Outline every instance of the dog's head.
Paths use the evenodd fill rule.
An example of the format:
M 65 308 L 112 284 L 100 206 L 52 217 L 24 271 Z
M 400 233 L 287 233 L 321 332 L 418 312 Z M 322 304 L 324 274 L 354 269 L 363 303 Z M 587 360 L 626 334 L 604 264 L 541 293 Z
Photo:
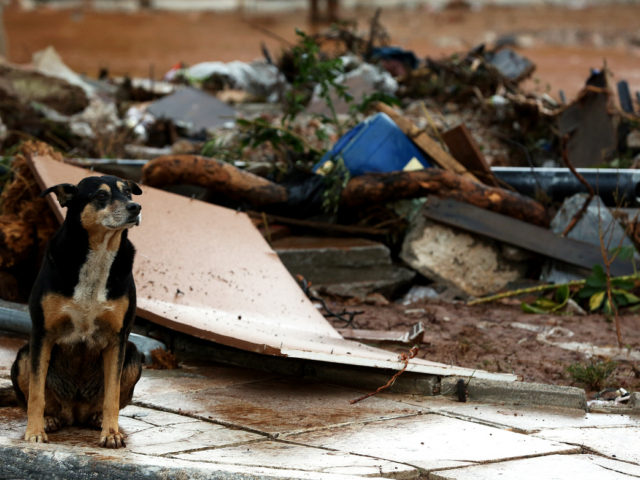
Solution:
M 78 217 L 84 228 L 89 231 L 101 228 L 112 230 L 120 230 L 139 225 L 141 218 L 141 205 L 131 200 L 133 195 L 139 195 L 143 192 L 136 183 L 113 176 L 86 177 L 76 185 L 66 183 L 53 186 L 43 191 L 41 197 L 51 193 L 55 194 L 60 205 L 68 208 L 67 217 Z

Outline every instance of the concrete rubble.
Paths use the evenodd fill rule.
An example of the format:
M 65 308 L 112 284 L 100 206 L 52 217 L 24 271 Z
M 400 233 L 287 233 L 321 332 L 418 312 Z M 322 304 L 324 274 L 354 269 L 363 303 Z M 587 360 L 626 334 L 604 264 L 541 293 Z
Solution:
M 526 262 L 515 262 L 508 259 L 502 254 L 500 245 L 490 240 L 486 240 L 426 219 L 415 219 L 405 237 L 400 257 L 410 266 L 428 278 L 433 278 L 462 290 L 467 295 L 479 297 L 504 289 L 508 284 L 521 278 L 527 267 Z

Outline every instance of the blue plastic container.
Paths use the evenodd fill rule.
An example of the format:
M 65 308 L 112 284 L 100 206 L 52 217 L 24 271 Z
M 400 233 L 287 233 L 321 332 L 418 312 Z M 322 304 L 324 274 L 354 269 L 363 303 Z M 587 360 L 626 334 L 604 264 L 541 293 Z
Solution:
M 409 164 L 411 170 L 421 167 L 431 167 L 424 155 L 412 141 L 400 130 L 389 116 L 382 112 L 368 118 L 341 137 L 331 150 L 324 155 L 320 161 L 315 165 L 313 170 L 316 171 L 328 161 L 341 157 L 352 176 L 368 173 L 400 171 L 406 169 Z

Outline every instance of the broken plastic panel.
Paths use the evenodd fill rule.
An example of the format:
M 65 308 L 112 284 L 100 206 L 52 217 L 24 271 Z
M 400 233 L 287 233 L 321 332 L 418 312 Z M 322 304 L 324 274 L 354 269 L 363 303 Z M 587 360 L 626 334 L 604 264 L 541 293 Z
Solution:
M 138 315 L 165 327 L 211 341 L 257 353 L 377 368 L 399 369 L 405 366 L 394 353 L 343 339 L 313 305 L 245 214 L 142 185 L 143 194 L 135 199 L 142 204 L 142 224 L 130 230 L 130 237 L 137 249 L 134 271 L 138 294 Z M 34 157 L 32 167 L 37 178 L 43 188 L 64 182 L 75 183 L 92 172 L 44 157 Z M 492 373 L 456 367 L 414 358 L 406 371 L 440 375 L 458 375 L 492 379 L 516 380 L 514 375 Z M 49 200 L 59 219 L 63 219 L 63 211 L 50 195 Z

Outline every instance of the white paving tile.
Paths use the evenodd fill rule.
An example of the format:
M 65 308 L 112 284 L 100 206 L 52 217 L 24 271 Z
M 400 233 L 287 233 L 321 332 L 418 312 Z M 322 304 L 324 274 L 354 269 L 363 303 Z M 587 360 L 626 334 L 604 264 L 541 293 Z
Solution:
M 242 466 L 300 470 L 305 471 L 336 474 L 370 476 L 381 476 L 397 478 L 416 478 L 419 474 L 418 470 L 410 466 L 383 460 L 340 452 L 276 441 L 261 441 L 238 446 L 213 449 L 179 455 L 175 457 L 185 460 Z
M 309 445 L 339 450 L 343 452 L 360 454 L 412 465 L 428 470 L 467 465 L 474 463 L 555 453 L 578 453 L 578 448 L 500 429 L 434 414 L 427 414 L 361 424 L 357 424 L 287 436 L 286 439 Z
M 395 396 L 391 398 L 435 412 L 444 413 L 463 419 L 517 429 L 521 431 L 530 433 L 545 429 L 584 427 L 640 426 L 640 417 L 622 414 L 587 413 L 581 410 L 566 408 L 530 408 L 506 405 L 486 404 L 469 402 L 465 403 L 457 402 L 447 398 L 438 397 L 408 396 Z
M 582 446 L 606 456 L 617 459 L 640 464 L 640 428 L 636 427 L 612 427 L 610 428 L 571 428 L 548 430 L 542 431 L 535 436 L 547 439 L 569 443 Z
M 628 480 L 635 477 L 640 477 L 640 467 L 638 466 L 593 455 L 553 455 L 533 458 L 473 466 L 452 470 L 433 472 L 429 475 L 429 480 L 492 480 L 496 479 L 505 480 L 565 480 L 575 478 L 583 480 Z

